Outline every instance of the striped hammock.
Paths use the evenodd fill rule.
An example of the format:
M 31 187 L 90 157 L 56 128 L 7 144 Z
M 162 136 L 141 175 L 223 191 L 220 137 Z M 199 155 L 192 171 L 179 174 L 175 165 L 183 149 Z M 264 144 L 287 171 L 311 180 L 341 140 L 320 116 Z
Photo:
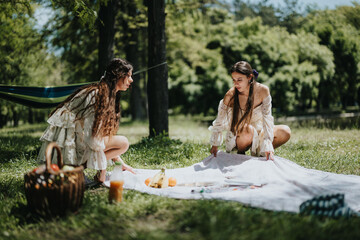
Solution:
M 93 83 L 92 81 L 87 83 L 73 84 L 65 86 L 49 87 L 32 87 L 20 86 L 0 85 L 0 98 L 18 103 L 29 107 L 38 108 L 48 108 L 55 107 L 63 101 L 75 91 L 79 87 Z M 137 71 L 132 74 L 135 75 L 158 67 L 167 64 L 166 61 L 148 68 Z
M 50 108 L 56 106 L 63 101 L 77 89 L 85 85 L 92 84 L 88 82 L 89 83 L 73 84 L 65 86 L 49 87 L 32 87 L 20 86 L 0 85 L 0 98 L 18 103 L 29 107 L 38 108 Z

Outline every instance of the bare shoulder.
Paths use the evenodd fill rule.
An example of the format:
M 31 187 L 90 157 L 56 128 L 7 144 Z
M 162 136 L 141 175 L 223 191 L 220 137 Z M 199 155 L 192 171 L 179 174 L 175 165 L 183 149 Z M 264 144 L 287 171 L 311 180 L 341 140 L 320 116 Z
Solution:
M 263 99 L 270 95 L 270 92 L 269 87 L 260 83 L 257 83 L 257 93 L 260 98 Z
M 230 106 L 235 92 L 235 88 L 233 87 L 231 88 L 227 91 L 227 92 L 224 97 L 223 102 L 225 105 Z

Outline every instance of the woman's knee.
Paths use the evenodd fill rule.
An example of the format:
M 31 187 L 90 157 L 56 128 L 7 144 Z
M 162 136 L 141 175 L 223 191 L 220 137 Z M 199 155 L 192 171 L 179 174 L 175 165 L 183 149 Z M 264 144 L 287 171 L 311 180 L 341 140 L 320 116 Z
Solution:
M 283 134 L 285 139 L 288 140 L 290 139 L 291 135 L 291 130 L 289 126 L 285 125 L 283 125 Z
M 129 143 L 128 139 L 124 136 L 117 136 L 120 137 L 120 143 L 121 147 L 127 150 L 128 149 L 130 144 Z
M 129 143 L 128 139 L 124 136 L 112 136 L 114 137 L 107 139 L 109 140 L 105 143 L 106 147 L 106 150 L 111 149 L 117 148 L 122 149 L 126 151 L 129 147 L 130 144 Z
M 254 130 L 254 128 L 250 125 L 245 125 L 243 131 L 238 133 L 238 136 L 236 140 L 238 150 L 240 151 L 244 151 L 248 149 L 251 146 L 253 138 Z
M 280 125 L 277 130 L 278 132 L 279 137 L 285 141 L 283 142 L 287 142 L 290 139 L 291 135 L 291 129 L 286 125 Z

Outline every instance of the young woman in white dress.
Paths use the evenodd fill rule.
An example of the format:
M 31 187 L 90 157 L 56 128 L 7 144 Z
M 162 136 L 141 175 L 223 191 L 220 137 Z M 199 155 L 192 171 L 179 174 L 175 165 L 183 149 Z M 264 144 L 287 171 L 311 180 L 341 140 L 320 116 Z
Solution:
M 227 131 L 225 142 L 226 146 L 226 151 L 230 152 L 235 149 L 240 153 L 244 154 L 250 147 L 252 156 L 266 156 L 267 160 L 274 160 L 274 149 L 287 142 L 290 138 L 291 132 L 289 127 L 285 125 L 274 125 L 274 121 L 271 110 L 271 95 L 268 87 L 255 81 L 259 73 L 251 68 L 250 64 L 244 61 L 240 61 L 233 65 L 231 69 L 231 75 L 234 86 L 226 93 L 224 98 L 220 102 L 218 109 L 218 113 L 217 117 L 209 128 L 212 132 L 210 143 L 212 147 L 210 151 L 215 157 L 218 151 L 218 147 L 222 144 L 223 139 L 222 132 Z
M 104 182 L 106 177 L 107 160 L 120 161 L 123 163 L 123 170 L 128 170 L 133 172 L 133 169 L 121 160 L 120 155 L 126 152 L 129 146 L 128 138 L 116 135 L 118 129 L 120 118 L 120 92 L 128 89 L 133 81 L 132 76 L 133 66 L 124 60 L 119 58 L 114 58 L 108 65 L 105 73 L 102 77 L 99 82 L 85 86 L 77 90 L 54 110 L 47 121 L 49 125 L 40 139 L 43 143 L 38 156 L 38 160 L 45 161 L 45 149 L 49 143 L 55 141 L 60 148 L 62 153 L 64 164 L 75 165 L 84 165 L 85 167 L 98 170 L 94 178 L 97 182 Z M 56 153 L 54 156 L 53 161 L 56 160 Z

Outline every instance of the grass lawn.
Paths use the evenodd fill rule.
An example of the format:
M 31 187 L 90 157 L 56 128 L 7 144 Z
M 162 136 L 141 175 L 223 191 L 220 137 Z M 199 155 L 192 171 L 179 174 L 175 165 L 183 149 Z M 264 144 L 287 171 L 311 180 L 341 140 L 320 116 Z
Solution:
M 47 220 L 35 217 L 27 209 L 23 186 L 23 174 L 37 166 L 35 158 L 41 143 L 38 139 L 45 128 L 45 123 L 11 128 L 0 129 L 0 239 L 94 239 L 98 240 L 125 239 L 293 239 L 360 239 L 360 218 L 342 219 L 332 219 L 307 216 L 284 212 L 275 212 L 247 207 L 236 202 L 213 200 L 179 200 L 144 194 L 130 190 L 124 190 L 124 202 L 118 205 L 112 205 L 107 202 L 108 189 L 102 187 L 86 191 L 83 205 L 79 212 L 66 217 Z M 159 169 L 160 167 L 173 168 L 188 166 L 200 161 L 210 154 L 208 141 L 210 134 L 206 125 L 184 118 L 170 118 L 170 132 L 171 140 L 164 138 L 148 139 L 143 137 L 148 136 L 148 124 L 143 122 L 123 122 L 119 130 L 119 134 L 127 136 L 131 144 L 130 150 L 122 158 L 128 163 L 136 168 L 144 168 Z M 292 138 L 286 145 L 276 150 L 276 155 L 289 159 L 305 167 L 339 173 L 360 175 L 360 129 L 338 130 L 307 128 L 292 129 Z M 90 178 L 95 172 L 86 169 L 86 173 Z

